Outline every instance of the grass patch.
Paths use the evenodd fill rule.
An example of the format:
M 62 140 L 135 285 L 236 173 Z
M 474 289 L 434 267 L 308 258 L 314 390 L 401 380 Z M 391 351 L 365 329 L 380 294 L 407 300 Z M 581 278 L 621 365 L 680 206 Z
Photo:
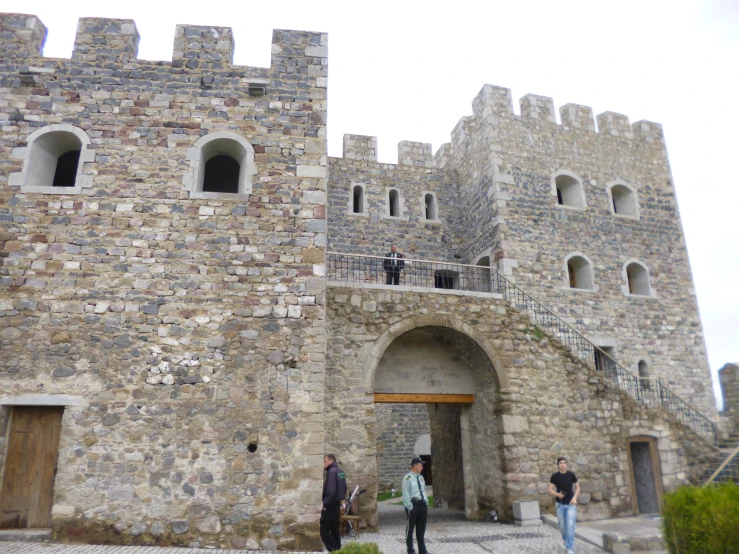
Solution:
M 401 495 L 398 494 L 394 496 L 391 492 L 384 492 L 377 495 L 377 500 L 378 502 L 382 501 L 387 500 L 394 497 L 397 498 Z

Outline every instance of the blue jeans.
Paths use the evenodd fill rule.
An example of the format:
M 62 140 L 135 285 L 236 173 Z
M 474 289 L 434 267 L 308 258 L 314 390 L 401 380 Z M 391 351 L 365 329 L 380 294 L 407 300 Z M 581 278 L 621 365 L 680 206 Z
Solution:
M 566 550 L 574 550 L 575 531 L 575 527 L 577 512 L 577 505 L 569 504 L 561 504 L 557 503 L 557 510 L 558 526 L 565 544 Z

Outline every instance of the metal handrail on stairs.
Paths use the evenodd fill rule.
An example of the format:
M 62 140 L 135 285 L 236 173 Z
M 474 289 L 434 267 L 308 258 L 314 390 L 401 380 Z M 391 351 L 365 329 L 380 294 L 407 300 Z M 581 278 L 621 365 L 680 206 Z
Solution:
M 587 362 L 593 364 L 617 385 L 644 406 L 665 408 L 684 424 L 713 444 L 718 445 L 717 425 L 673 392 L 659 380 L 638 377 L 607 354 L 534 297 L 517 286 L 500 273 L 496 268 L 450 262 L 432 261 L 403 258 L 404 266 L 400 273 L 401 278 L 399 284 L 427 288 L 464 290 L 470 292 L 500 293 L 510 305 L 528 314 L 535 325 L 556 338 L 569 349 L 572 354 Z M 385 284 L 389 268 L 386 257 L 327 252 L 326 276 L 331 281 Z
M 704 485 L 705 487 L 713 482 L 729 480 L 739 484 L 739 445 L 714 472 Z

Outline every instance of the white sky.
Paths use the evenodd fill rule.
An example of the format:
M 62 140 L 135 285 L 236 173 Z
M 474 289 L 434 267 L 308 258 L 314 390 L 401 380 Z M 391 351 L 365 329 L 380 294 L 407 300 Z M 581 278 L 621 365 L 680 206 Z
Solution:
M 272 28 L 329 32 L 329 155 L 341 157 L 343 133 L 377 135 L 380 161 L 395 162 L 399 140 L 432 142 L 434 151 L 446 141 L 460 117 L 471 114 L 471 101 L 485 83 L 511 88 L 514 101 L 528 93 L 552 96 L 557 107 L 570 102 L 591 106 L 596 114 L 609 110 L 627 114 L 632 122 L 644 119 L 663 123 L 696 286 L 716 392 L 720 390 L 715 372 L 727 362 L 739 362 L 739 289 L 736 278 L 739 267 L 739 190 L 733 158 L 739 155 L 739 0 L 504 1 L 344 1 L 301 0 L 187 1 L 173 2 L 130 0 L 125 2 L 24 0 L 0 0 L 0 11 L 37 14 L 49 29 L 44 55 L 52 57 L 70 57 L 78 17 L 109 17 L 134 19 L 141 36 L 139 59 L 170 60 L 176 23 L 233 27 L 236 43 L 235 64 L 269 66 Z

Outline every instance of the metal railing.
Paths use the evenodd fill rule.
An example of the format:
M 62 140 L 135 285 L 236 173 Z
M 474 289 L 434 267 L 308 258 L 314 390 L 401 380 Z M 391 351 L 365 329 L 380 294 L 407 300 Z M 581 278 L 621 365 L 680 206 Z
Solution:
M 372 256 L 327 252 L 327 278 L 332 281 L 359 283 L 396 284 L 400 285 L 438 289 L 452 289 L 475 292 L 489 292 L 501 294 L 508 303 L 520 311 L 526 313 L 537 327 L 560 341 L 574 355 L 586 362 L 593 364 L 618 386 L 644 406 L 664 408 L 674 415 L 677 419 L 710 442 L 715 445 L 718 439 L 715 424 L 669 389 L 660 380 L 638 377 L 607 354 L 538 300 L 508 280 L 495 268 L 447 262 L 408 259 L 392 260 L 382 256 Z
M 710 477 L 704 486 L 707 486 L 712 483 L 725 482 L 732 481 L 738 485 L 739 485 L 739 447 L 737 447 Z

